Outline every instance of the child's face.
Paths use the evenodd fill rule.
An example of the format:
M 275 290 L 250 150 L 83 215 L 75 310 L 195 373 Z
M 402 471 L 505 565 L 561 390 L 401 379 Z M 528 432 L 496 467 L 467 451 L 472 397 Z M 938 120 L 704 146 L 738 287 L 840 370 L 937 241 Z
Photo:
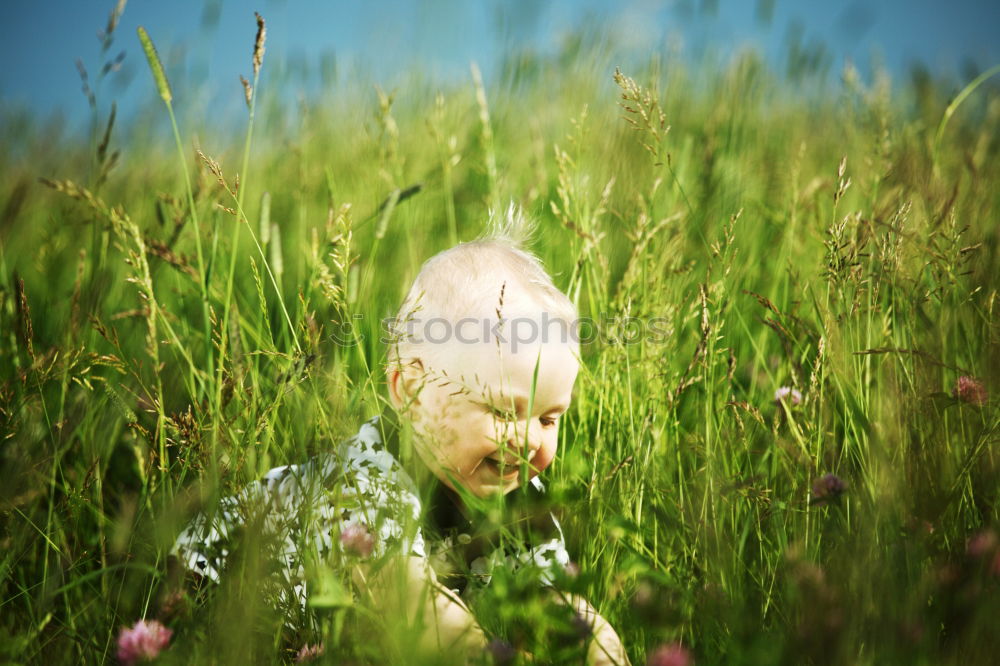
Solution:
M 529 478 L 536 476 L 552 462 L 556 451 L 560 418 L 568 408 L 578 368 L 577 347 L 563 342 L 548 342 L 522 346 L 515 352 L 487 344 L 462 344 L 453 342 L 436 349 L 417 365 L 389 371 L 389 382 L 394 401 L 405 401 L 407 393 L 412 400 L 404 415 L 410 418 L 418 438 L 416 448 L 421 459 L 443 483 L 455 490 L 459 485 L 477 497 L 509 492 L 521 485 L 521 469 L 523 465 Z M 536 362 L 538 366 L 533 402 L 529 412 Z

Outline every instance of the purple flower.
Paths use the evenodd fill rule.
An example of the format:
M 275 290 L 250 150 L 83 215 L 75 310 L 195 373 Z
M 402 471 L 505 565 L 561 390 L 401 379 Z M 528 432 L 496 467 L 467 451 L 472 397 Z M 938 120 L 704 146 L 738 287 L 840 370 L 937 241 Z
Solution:
M 304 663 L 312 660 L 324 654 L 325 652 L 325 644 L 321 642 L 314 645 L 306 644 L 300 649 L 295 658 L 295 663 Z
M 374 544 L 374 537 L 364 525 L 353 523 L 345 526 L 342 530 L 340 536 L 340 540 L 345 552 L 362 558 L 366 558 L 370 556 L 373 550 Z
M 992 529 L 984 529 L 970 537 L 967 543 L 967 554 L 972 557 L 977 558 L 982 557 L 995 549 L 998 544 L 997 534 Z
M 494 664 L 503 665 L 513 663 L 517 655 L 515 648 L 509 643 L 499 638 L 494 638 L 486 645 L 485 650 L 492 658 Z
M 129 666 L 141 661 L 150 661 L 156 658 L 168 645 L 173 632 L 156 620 L 147 621 L 139 619 L 132 628 L 122 627 L 117 643 L 118 648 L 117 657 L 122 664 Z
M 672 643 L 661 646 L 648 657 L 647 666 L 693 666 L 694 660 L 689 650 L 679 643 Z
M 847 488 L 846 482 L 834 474 L 829 473 L 816 480 L 813 484 L 813 496 L 815 501 L 827 501 L 835 499 L 845 492 Z
M 186 600 L 182 591 L 178 590 L 173 590 L 166 594 L 163 598 L 160 609 L 160 616 L 169 619 L 177 615 L 183 608 Z
M 785 386 L 779 388 L 775 391 L 774 400 L 776 404 L 786 404 L 790 406 L 796 406 L 802 403 L 802 395 L 800 391 L 794 388 Z
M 970 376 L 960 376 L 957 380 L 953 394 L 955 398 L 967 403 L 978 407 L 982 407 L 987 403 L 988 397 L 988 393 L 983 383 L 975 378 Z

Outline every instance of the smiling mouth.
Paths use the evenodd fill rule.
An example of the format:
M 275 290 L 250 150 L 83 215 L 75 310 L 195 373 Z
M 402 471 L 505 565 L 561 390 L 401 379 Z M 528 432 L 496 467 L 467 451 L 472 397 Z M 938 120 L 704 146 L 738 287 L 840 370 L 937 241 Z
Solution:
M 497 455 L 484 458 L 482 463 L 484 467 L 497 476 L 507 480 L 515 479 L 519 474 L 522 460 L 506 460 L 505 462 L 503 457 L 498 454 Z M 535 451 L 531 451 L 527 458 L 529 462 L 534 456 Z
M 483 459 L 483 466 L 494 475 L 506 480 L 511 480 L 517 478 L 519 471 L 519 466 L 506 464 L 501 467 L 501 462 L 489 458 Z

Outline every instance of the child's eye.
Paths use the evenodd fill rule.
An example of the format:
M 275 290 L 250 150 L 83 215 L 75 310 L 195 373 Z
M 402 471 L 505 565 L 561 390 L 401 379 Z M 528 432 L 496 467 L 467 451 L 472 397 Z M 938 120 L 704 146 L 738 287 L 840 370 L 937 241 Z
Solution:
M 488 407 L 489 411 L 493 414 L 494 417 L 500 420 L 509 421 L 516 421 L 516 416 L 513 411 L 508 410 L 504 410 L 499 408 L 493 407 Z
M 540 424 L 544 427 L 551 427 L 557 424 L 558 417 L 540 417 L 539 420 Z

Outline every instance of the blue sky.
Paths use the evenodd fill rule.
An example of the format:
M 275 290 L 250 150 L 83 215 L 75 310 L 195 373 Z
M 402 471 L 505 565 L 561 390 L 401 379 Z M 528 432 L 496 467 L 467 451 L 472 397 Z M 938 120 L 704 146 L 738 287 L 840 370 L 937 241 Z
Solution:
M 966 62 L 982 70 L 1000 61 L 1000 0 L 677 0 L 612 2 L 608 0 L 480 0 L 387 0 L 380 2 L 333 0 L 174 0 L 130 0 L 107 58 L 126 51 L 121 71 L 111 73 L 98 90 L 101 101 L 115 97 L 126 116 L 155 94 L 135 32 L 137 25 L 145 26 L 158 46 L 176 90 L 225 91 L 239 102 L 238 74 L 249 75 L 255 8 L 268 20 L 267 66 L 306 64 L 318 86 L 320 64 L 335 62 L 342 76 L 362 69 L 377 83 L 388 84 L 416 65 L 433 77 L 446 81 L 468 76 L 469 61 L 477 61 L 488 76 L 505 52 L 528 47 L 543 53 L 556 50 L 562 37 L 588 19 L 619 39 L 621 55 L 641 56 L 663 47 L 667 40 L 681 40 L 688 58 L 709 52 L 723 58 L 750 44 L 781 68 L 791 34 L 805 45 L 823 43 L 835 76 L 848 58 L 865 73 L 875 56 L 898 80 L 904 79 L 911 64 L 918 61 L 938 73 L 962 79 Z M 97 35 L 116 0 L 12 0 L 6 3 L 0 50 L 5 67 L 0 70 L 0 104 L 25 107 L 42 118 L 60 109 L 71 122 L 83 123 L 89 114 L 74 60 L 81 59 L 93 78 L 103 62 Z

